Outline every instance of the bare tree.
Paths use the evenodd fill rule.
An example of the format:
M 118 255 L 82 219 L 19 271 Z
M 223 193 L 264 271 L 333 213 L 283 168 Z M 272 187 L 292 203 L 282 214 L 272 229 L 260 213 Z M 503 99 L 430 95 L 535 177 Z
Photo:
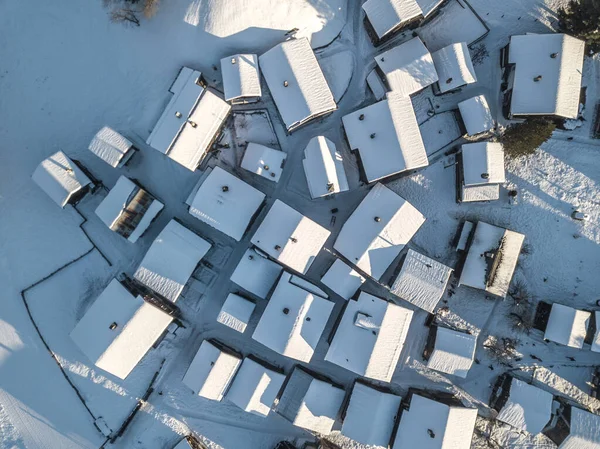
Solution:
M 139 14 L 141 14 L 146 18 L 150 18 L 156 14 L 160 0 L 102 0 L 104 5 L 109 11 L 109 15 L 112 21 L 116 23 L 121 23 L 131 25 L 140 26 Z
M 140 22 L 137 16 L 137 11 L 127 8 L 115 8 L 110 11 L 110 18 L 113 23 L 120 23 L 138 26 L 140 26 Z
M 487 349 L 492 359 L 505 366 L 512 366 L 511 363 L 521 356 L 516 349 L 519 343 L 518 339 L 503 337 L 499 338 L 491 335 L 489 335 L 482 346 Z
M 535 307 L 533 298 L 524 282 L 519 280 L 515 282 L 513 286 L 509 291 L 509 296 L 512 300 L 512 304 L 508 313 L 508 317 L 512 324 L 513 329 L 517 331 L 529 333 L 533 327 L 534 323 Z

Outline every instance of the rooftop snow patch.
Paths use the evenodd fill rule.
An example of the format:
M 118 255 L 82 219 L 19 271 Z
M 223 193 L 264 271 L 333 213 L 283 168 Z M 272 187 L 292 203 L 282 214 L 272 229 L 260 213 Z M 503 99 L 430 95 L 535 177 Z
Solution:
M 232 281 L 249 292 L 263 299 L 265 299 L 279 277 L 283 269 L 280 265 L 269 259 L 267 255 L 258 250 L 252 249 L 248 249 L 241 259 L 231 277 Z
M 241 167 L 251 172 L 274 182 L 278 182 L 280 178 L 287 155 L 285 152 L 273 149 L 256 143 L 250 142 L 247 146 L 241 163 Z
M 567 346 L 582 349 L 587 332 L 591 316 L 590 312 L 579 310 L 560 304 L 555 303 L 552 306 L 551 312 L 545 329 L 544 339 Z
M 88 149 L 111 166 L 115 168 L 123 166 L 131 156 L 133 151 L 133 146 L 132 142 L 106 125 L 96 134 L 90 143 Z
M 461 202 L 473 202 L 492 201 L 500 199 L 500 185 L 498 184 L 481 185 L 473 186 L 466 186 L 463 184 L 461 184 Z
M 237 241 L 241 240 L 253 218 L 257 213 L 265 198 L 266 195 L 217 165 L 212 169 L 207 169 L 203 178 L 201 178 L 199 187 L 189 207 L 189 213 L 193 216 L 206 223 Z
M 408 410 L 403 411 L 392 449 L 414 448 L 423 449 L 467 449 L 471 448 L 471 442 L 477 415 L 477 409 L 451 406 L 417 395 L 413 394 L 410 402 L 410 406 Z
M 236 294 L 230 293 L 222 307 L 218 316 L 217 321 L 241 333 L 245 331 L 255 307 L 254 303 Z
M 173 319 L 161 310 L 143 300 L 141 296 L 135 297 L 114 278 L 86 312 L 70 334 L 71 338 L 82 351 L 95 365 L 121 379 L 125 379 L 142 358 L 161 336 Z
M 391 290 L 394 294 L 424 310 L 433 313 L 446 288 L 452 269 L 430 258 L 410 249 L 409 249 L 399 274 L 392 286 Z
M 468 99 L 458 103 L 458 107 L 468 135 L 472 136 L 491 131 L 494 127 L 494 122 L 489 105 L 484 95 L 480 95 Z
M 64 208 L 68 204 L 85 188 L 92 183 L 83 171 L 63 152 L 59 151 L 41 162 L 32 175 L 33 180 L 55 203 Z
M 211 248 L 211 244 L 176 221 L 172 219 L 154 241 L 134 274 L 134 278 L 160 295 L 173 302 L 177 300 L 183 289 L 200 261 Z
M 558 449 L 596 449 L 600 448 L 600 416 L 596 415 L 575 407 L 571 407 L 571 413 L 569 434 L 561 444 Z
M 462 155 L 463 181 L 464 185 L 468 187 L 472 186 L 504 183 L 506 180 L 505 176 L 504 151 L 502 144 L 491 142 L 477 142 L 462 145 Z
M 373 182 L 392 175 L 427 166 L 429 163 L 411 100 L 398 93 L 390 92 L 386 99 L 346 115 L 342 119 L 345 132 L 351 149 L 358 151 L 365 176 L 368 182 Z
M 520 430 L 526 431 L 534 435 L 540 433 L 550 420 L 551 416 L 553 398 L 552 394 L 548 392 L 528 384 L 518 379 L 513 378 L 510 387 L 510 393 L 507 402 L 500 411 L 497 417 L 498 420 L 508 424 Z
M 511 37 L 509 49 L 509 64 L 515 64 L 514 80 L 511 103 L 511 115 L 553 115 L 574 119 L 578 117 L 585 42 L 564 34 L 528 34 Z
M 351 300 L 347 302 L 345 311 L 324 360 L 326 360 L 367 378 L 390 382 L 399 359 L 413 315 L 413 311 L 385 301 L 362 291 L 357 300 Z
M 477 338 L 476 336 L 437 326 L 435 345 L 427 364 L 428 368 L 448 374 L 464 378 L 466 378 L 474 360 Z
M 286 41 L 274 47 L 259 57 L 261 69 L 274 101 L 285 124 L 288 131 L 292 131 L 298 127 L 313 119 L 333 111 L 337 108 L 334 98 L 308 40 L 304 38 Z
M 257 55 L 253 54 L 238 54 L 221 59 L 221 70 L 223 78 L 223 84 L 225 96 L 225 100 L 234 104 L 251 102 L 259 100 L 261 96 L 260 75 Z
M 477 80 L 475 72 L 467 44 L 463 42 L 449 45 L 433 53 L 432 57 L 439 79 L 438 83 L 440 92 L 445 93 L 476 82 Z
M 334 292 L 345 299 L 351 298 L 365 281 L 366 279 L 352 268 L 341 260 L 337 258 L 320 281 Z
M 324 136 L 316 136 L 310 140 L 304 151 L 303 165 L 310 193 L 313 199 L 349 190 L 348 182 L 344 168 L 341 154 L 336 149 L 335 144 Z
M 219 347 L 208 340 L 203 340 L 183 379 L 183 383 L 189 387 L 196 394 L 205 398 L 217 401 L 221 401 L 228 389 L 242 362 L 241 358 L 229 352 L 225 352 Z
M 368 275 L 378 280 L 418 230 L 425 221 L 425 217 L 413 206 L 390 189 L 379 183 L 373 187 L 344 224 L 334 244 L 334 249 Z
M 276 200 L 252 238 L 251 242 L 278 262 L 299 272 L 305 274 L 325 243 L 330 234 L 328 230 L 310 219 L 304 216 L 280 200 Z

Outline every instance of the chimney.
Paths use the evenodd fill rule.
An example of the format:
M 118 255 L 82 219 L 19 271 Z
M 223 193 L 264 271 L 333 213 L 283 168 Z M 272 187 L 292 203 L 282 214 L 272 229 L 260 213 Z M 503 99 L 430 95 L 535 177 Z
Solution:
M 558 55 L 558 53 L 554 52 L 556 53 L 553 53 L 549 56 L 553 59 L 555 59 Z
M 376 216 L 375 218 L 374 216 L 374 221 L 376 222 L 380 222 L 381 220 L 382 219 L 378 216 Z
M 376 133 L 372 133 L 370 136 L 371 139 L 374 139 L 376 135 Z
M 542 75 L 539 75 L 533 78 L 533 80 L 534 82 L 538 82 L 542 80 Z
M 448 84 L 452 83 L 453 79 L 451 76 L 450 79 L 449 77 L 446 81 L 446 84 Z
M 363 121 L 365 117 L 364 114 L 360 114 L 359 116 L 359 120 L 362 121 Z
M 225 186 L 222 186 L 222 190 L 223 192 L 227 192 L 229 191 L 229 187 L 227 185 L 223 185 Z
M 289 85 L 287 80 L 286 79 L 283 83 L 284 88 L 285 87 L 289 87 L 287 86 Z

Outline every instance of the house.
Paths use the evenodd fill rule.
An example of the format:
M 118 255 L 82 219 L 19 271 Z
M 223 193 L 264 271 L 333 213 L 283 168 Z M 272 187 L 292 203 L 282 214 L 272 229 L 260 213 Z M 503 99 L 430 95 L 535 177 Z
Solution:
M 457 158 L 457 178 L 459 181 L 460 190 L 456 192 L 459 202 L 469 202 L 490 201 L 499 199 L 500 193 L 500 185 L 506 181 L 505 175 L 504 154 L 504 150 L 502 144 L 494 142 L 477 142 L 462 145 L 460 153 Z
M 57 204 L 63 208 L 68 204 L 76 205 L 92 187 L 92 181 L 80 167 L 63 152 L 59 151 L 42 161 L 37 167 L 32 176 L 33 181 Z
M 543 433 L 555 443 L 559 449 L 600 449 L 600 416 L 594 414 L 561 401 L 555 401 L 555 405 L 558 407 L 550 423 Z
M 215 340 L 203 340 L 182 381 L 187 386 L 197 395 L 209 399 L 216 401 L 221 401 L 231 384 L 242 362 L 242 357 L 219 342 Z
M 468 250 L 465 262 L 460 277 L 459 284 L 478 289 L 502 298 L 506 297 L 519 258 L 525 235 L 483 222 L 479 221 L 472 229 L 468 238 Z
M 246 148 L 241 164 L 242 168 L 250 172 L 258 175 L 276 183 L 278 182 L 281 176 L 287 155 L 285 152 L 273 149 L 253 142 L 249 142 Z
M 575 309 L 571 307 L 556 303 L 551 305 L 551 311 L 545 328 L 544 339 L 563 345 L 579 349 L 583 348 L 584 342 L 586 339 L 592 316 L 591 312 Z
M 328 300 L 325 294 L 310 283 L 307 289 L 301 279 L 285 271 L 281 276 L 253 334 L 252 338 L 272 350 L 287 357 L 309 363 L 312 357 L 334 307 L 334 303 Z
M 341 260 L 336 258 L 333 263 L 321 279 L 321 282 L 335 293 L 346 300 L 351 298 L 366 280 L 367 279 Z
M 237 54 L 221 59 L 221 70 L 223 78 L 223 85 L 225 96 L 225 100 L 233 104 L 238 104 L 253 103 L 259 101 L 261 97 L 260 75 L 258 62 L 258 58 L 256 54 Z
M 494 130 L 495 126 L 489 105 L 484 95 L 478 95 L 458 103 L 459 112 L 467 135 L 470 136 L 475 136 L 482 135 L 491 131 Z
M 469 371 L 473 363 L 476 349 L 477 337 L 467 333 L 443 327 L 436 325 L 431 326 L 424 357 L 427 362 L 427 367 L 433 370 L 462 378 L 466 378 Z
M 169 90 L 173 95 L 150 135 L 146 143 L 186 168 L 193 171 L 198 167 L 218 136 L 229 114 L 231 106 L 221 98 L 213 91 L 206 88 L 206 83 L 200 73 L 184 66 Z
M 432 54 L 433 61 L 439 78 L 436 91 L 439 95 L 455 91 L 467 85 L 478 82 L 476 76 L 467 44 L 463 42 L 461 43 L 455 43 L 440 49 Z
M 114 278 L 89 308 L 71 332 L 70 337 L 90 361 L 103 370 L 121 379 L 125 379 L 145 355 L 165 333 L 169 324 L 173 321 L 173 317 L 147 300 L 147 294 L 127 288 Z
M 392 48 L 380 54 L 375 57 L 376 67 L 380 75 L 387 83 L 388 89 L 407 97 L 420 91 L 438 81 L 438 76 L 433 61 L 432 56 L 419 37 L 416 37 L 408 41 Z
M 265 194 L 218 166 L 206 170 L 186 201 L 189 206 L 188 210 L 191 215 L 237 241 L 241 240 L 249 226 L 258 214 L 265 199 Z
M 502 65 L 505 69 L 504 79 L 506 80 L 503 105 L 503 112 L 506 117 L 544 116 L 575 119 L 579 116 L 581 86 L 585 48 L 585 42 L 564 34 L 528 34 L 512 36 L 508 45 L 503 50 L 501 57 Z
M 97 132 L 87 148 L 94 154 L 111 166 L 115 168 L 120 168 L 127 164 L 137 149 L 133 146 L 132 142 L 108 126 L 106 126 Z
M 230 293 L 226 299 L 221 309 L 216 321 L 238 332 L 242 333 L 245 331 L 255 307 L 255 304 L 251 301 L 237 294 Z
M 276 200 L 252 238 L 251 243 L 278 262 L 300 273 L 305 274 L 325 243 L 331 232 L 279 200 Z
M 285 385 L 282 395 L 274 408 L 275 412 L 296 426 L 322 435 L 329 435 L 332 431 L 345 399 L 345 392 L 343 388 L 334 384 L 329 380 L 310 371 L 297 364 Z
M 391 288 L 392 293 L 406 301 L 430 313 L 434 313 L 436 307 L 439 301 L 443 296 L 451 274 L 453 270 L 443 264 L 413 250 L 409 249 L 399 274 Z
M 466 408 L 454 403 L 448 404 L 431 399 L 422 395 L 411 392 L 406 404 L 402 405 L 398 428 L 391 449 L 411 448 L 428 449 L 470 449 L 478 410 L 474 408 Z
M 335 144 L 324 136 L 316 136 L 311 139 L 304 151 L 303 166 L 307 181 L 311 198 L 315 199 L 342 192 L 349 190 L 348 182 L 344 168 L 341 154 L 336 149 Z
M 200 261 L 207 253 L 212 245 L 207 241 L 173 219 L 167 225 L 156 238 L 150 247 L 133 276 L 138 281 L 166 299 L 173 302 L 177 300 Z
M 247 412 L 258 416 L 265 417 L 268 415 L 274 402 L 278 396 L 285 379 L 285 375 L 252 357 L 246 357 L 236 375 L 226 395 L 226 399 L 241 409 Z
M 358 153 L 361 178 L 368 183 L 383 179 L 389 176 L 424 167 L 429 164 L 426 152 L 411 100 L 395 91 L 387 94 L 386 99 L 346 115 L 342 118 L 345 134 L 350 148 Z
M 343 421 L 341 434 L 361 444 L 372 446 L 388 447 L 395 427 L 402 398 L 384 389 L 378 389 L 356 380 L 349 401 L 343 413 Z
M 344 224 L 333 246 L 336 251 L 368 275 L 377 280 L 381 278 L 384 273 L 425 221 L 425 217 L 410 203 L 382 184 L 378 183 L 373 187 Z
M 268 255 L 255 248 L 249 248 L 239 262 L 230 279 L 232 281 L 247 291 L 265 300 L 279 277 L 283 269 L 280 265 L 268 258 Z
M 413 315 L 413 311 L 361 291 L 357 300 L 349 300 L 346 304 L 340 321 L 337 327 L 326 355 L 325 360 L 342 367 L 361 376 L 385 382 L 390 382 L 401 354 Z
M 337 107 L 332 93 L 307 38 L 288 40 L 274 47 L 259 57 L 260 67 L 275 103 L 288 132 L 292 132 L 301 126 L 315 119 L 333 112 Z
M 164 205 L 136 183 L 124 176 L 120 176 L 115 185 L 97 207 L 95 213 L 107 227 L 132 243 L 136 242 L 144 233 L 162 210 Z
M 376 100 L 379 101 L 384 99 L 386 95 L 387 90 L 386 86 L 381 79 L 377 69 L 373 69 L 368 73 L 366 80 L 368 85 Z

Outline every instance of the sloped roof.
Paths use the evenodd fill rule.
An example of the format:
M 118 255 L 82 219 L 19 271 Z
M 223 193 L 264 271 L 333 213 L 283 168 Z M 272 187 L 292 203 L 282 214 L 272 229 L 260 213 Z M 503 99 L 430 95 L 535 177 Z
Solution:
M 494 127 L 494 122 L 489 105 L 484 95 L 478 95 L 458 103 L 459 110 L 468 135 L 472 136 L 492 130 Z
M 524 430 L 534 435 L 540 433 L 549 421 L 551 416 L 553 398 L 552 394 L 541 389 L 528 384 L 518 379 L 513 378 L 510 387 L 510 393 L 507 402 L 500 411 L 497 417 L 498 420 L 506 423 L 520 430 Z
M 460 188 L 461 188 L 461 202 L 471 202 L 492 201 L 500 199 L 500 184 L 494 184 L 471 186 L 465 186 L 463 183 Z
M 544 339 L 575 348 L 582 348 L 584 343 L 591 316 L 590 312 L 575 309 L 558 303 L 553 303 L 551 311 L 545 331 Z
M 571 407 L 570 432 L 566 439 L 562 442 L 558 449 L 600 449 L 600 416 L 596 415 L 575 407 Z
M 243 257 L 240 260 L 230 279 L 241 287 L 261 298 L 265 299 L 277 280 L 283 268 L 278 264 L 269 259 L 266 254 L 251 248 L 247 250 Z
M 228 101 L 244 98 L 261 97 L 260 75 L 257 55 L 253 54 L 237 54 L 221 59 L 221 70 L 223 78 L 223 84 L 225 95 L 225 100 Z
M 357 272 L 351 267 L 338 258 L 334 262 L 322 278 L 321 282 L 344 299 L 349 299 L 360 287 L 366 280 L 362 275 Z
M 504 183 L 506 180 L 505 176 L 504 151 L 502 144 L 493 142 L 477 142 L 462 145 L 463 183 L 467 186 L 472 186 Z
M 93 153 L 113 167 L 118 167 L 121 161 L 128 151 L 130 151 L 133 143 L 107 125 L 97 132 L 87 148 Z
M 217 321 L 241 333 L 245 331 L 255 307 L 254 303 L 236 294 L 230 293 L 226 299 L 221 309 L 217 318 Z
M 473 363 L 476 347 L 477 338 L 476 336 L 438 326 L 436 335 L 435 346 L 427 364 L 428 368 L 463 378 L 465 379 Z
M 439 87 L 441 94 L 469 84 L 477 82 L 476 76 L 467 44 L 465 42 L 452 44 L 437 51 L 432 54 L 435 67 L 439 77 Z
M 240 166 L 244 169 L 263 177 L 274 182 L 278 182 L 282 173 L 284 163 L 287 157 L 285 152 L 273 149 L 256 143 L 250 142 L 247 146 Z
M 344 168 L 341 154 L 336 149 L 335 144 L 323 136 L 316 136 L 310 140 L 304 151 L 303 165 L 310 193 L 313 199 L 349 190 L 348 182 Z
M 423 11 L 416 0 L 367 0 L 362 7 L 366 14 L 372 26 L 380 39 L 400 25 L 408 22 L 423 15 Z

